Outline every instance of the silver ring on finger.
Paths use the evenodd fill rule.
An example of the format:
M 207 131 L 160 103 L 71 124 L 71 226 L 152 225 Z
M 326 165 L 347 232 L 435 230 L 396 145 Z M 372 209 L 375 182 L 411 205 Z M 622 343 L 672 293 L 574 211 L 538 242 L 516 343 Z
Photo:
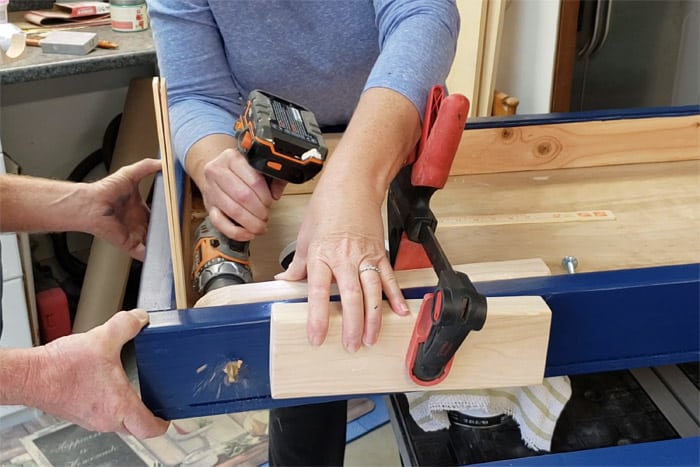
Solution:
M 381 269 L 378 267 L 374 265 L 369 264 L 365 264 L 359 268 L 359 273 L 361 274 L 366 271 L 373 271 L 379 274 L 381 274 Z

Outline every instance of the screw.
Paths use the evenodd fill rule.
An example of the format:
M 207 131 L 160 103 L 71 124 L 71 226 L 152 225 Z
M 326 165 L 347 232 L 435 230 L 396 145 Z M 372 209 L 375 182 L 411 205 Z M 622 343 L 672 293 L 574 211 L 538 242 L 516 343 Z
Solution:
M 576 257 L 570 256 L 565 256 L 562 260 L 561 265 L 567 270 L 569 274 L 574 274 L 575 270 L 578 265 L 578 261 Z

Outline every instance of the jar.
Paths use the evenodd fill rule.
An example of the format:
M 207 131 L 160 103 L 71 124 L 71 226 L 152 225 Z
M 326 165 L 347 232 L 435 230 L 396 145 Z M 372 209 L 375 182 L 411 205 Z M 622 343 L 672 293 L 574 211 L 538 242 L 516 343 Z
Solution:
M 149 25 L 146 2 L 145 0 L 110 0 L 110 6 L 111 24 L 112 30 L 119 32 L 133 32 L 142 31 L 148 29 Z
M 0 0 L 0 24 L 4 24 L 8 23 L 8 8 L 9 0 Z

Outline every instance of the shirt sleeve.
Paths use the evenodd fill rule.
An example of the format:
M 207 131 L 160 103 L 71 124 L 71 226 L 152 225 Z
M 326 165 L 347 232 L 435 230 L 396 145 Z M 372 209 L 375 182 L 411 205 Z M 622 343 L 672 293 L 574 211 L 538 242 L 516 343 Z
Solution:
M 184 165 L 187 152 L 196 141 L 211 134 L 233 134 L 233 123 L 242 110 L 242 98 L 234 85 L 218 27 L 205 0 L 178 1 L 174 0 L 149 0 L 149 14 L 152 24 L 160 74 L 165 77 L 168 93 L 173 149 L 178 160 Z
M 374 0 L 377 27 L 379 31 L 380 54 L 365 85 L 365 89 L 376 87 L 390 88 L 402 94 L 414 104 L 422 117 L 425 110 L 429 90 L 436 84 L 444 84 L 454 59 L 460 24 L 459 12 L 454 1 L 414 0 Z

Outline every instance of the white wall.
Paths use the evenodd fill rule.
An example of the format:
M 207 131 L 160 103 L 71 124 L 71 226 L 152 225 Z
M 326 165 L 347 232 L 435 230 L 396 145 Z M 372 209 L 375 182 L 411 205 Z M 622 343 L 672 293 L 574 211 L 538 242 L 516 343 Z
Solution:
M 550 112 L 550 108 L 560 6 L 559 0 L 510 0 L 506 7 L 500 50 L 500 57 L 496 80 L 496 89 L 518 98 L 520 102 L 517 114 L 534 114 Z

